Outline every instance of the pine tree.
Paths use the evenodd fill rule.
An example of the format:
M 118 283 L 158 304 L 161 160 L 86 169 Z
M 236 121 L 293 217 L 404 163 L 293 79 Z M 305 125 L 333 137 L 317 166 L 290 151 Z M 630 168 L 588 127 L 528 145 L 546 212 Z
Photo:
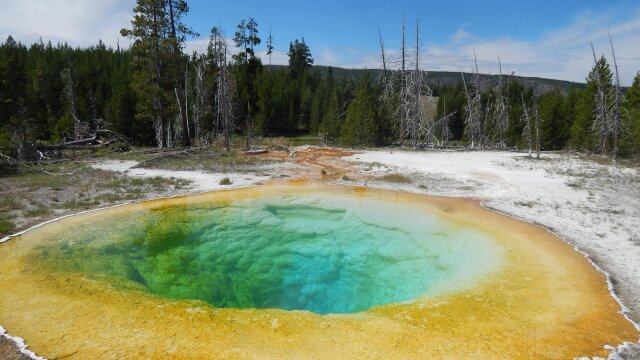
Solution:
M 289 85 L 290 101 L 288 119 L 289 127 L 295 131 L 309 131 L 311 127 L 310 115 L 313 98 L 313 94 L 314 86 L 317 81 L 319 74 L 311 76 L 309 70 L 312 66 L 314 61 L 309 48 L 306 44 L 303 37 L 301 41 L 297 39 L 290 43 L 289 50 Z
M 612 94 L 612 72 L 606 59 L 603 55 L 593 67 L 587 78 L 587 88 L 581 95 L 578 100 L 576 106 L 576 115 L 575 120 L 571 128 L 571 138 L 569 144 L 575 149 L 589 151 L 597 150 L 606 153 L 609 146 L 609 139 L 610 135 L 607 129 L 600 124 L 606 121 L 607 114 Z
M 184 0 L 167 0 L 168 10 L 168 22 L 170 26 L 170 35 L 168 40 L 172 49 L 171 53 L 173 80 L 174 82 L 173 87 L 176 97 L 177 104 L 179 108 L 182 131 L 182 138 L 183 146 L 187 147 L 191 145 L 189 128 L 187 103 L 186 101 L 187 89 L 183 86 L 186 82 L 184 69 L 186 65 L 183 58 L 182 47 L 188 36 L 197 36 L 197 34 L 182 22 L 182 18 L 188 13 L 189 9 L 187 2 Z
M 560 90 L 554 90 L 540 96 L 539 103 L 540 116 L 546 120 L 541 126 L 542 138 L 542 148 L 546 150 L 560 150 L 565 148 L 569 137 L 569 132 L 571 124 L 567 114 L 567 97 L 563 95 Z
M 135 55 L 133 81 L 133 85 L 137 98 L 137 104 L 136 119 L 141 122 L 152 123 L 155 130 L 156 141 L 159 147 L 170 147 L 173 134 L 172 122 L 170 121 L 171 113 L 168 108 L 171 97 L 172 84 L 168 83 L 166 74 L 167 70 L 167 63 L 170 58 L 171 47 L 167 43 L 168 25 L 165 0 L 137 0 L 137 5 L 134 9 L 135 16 L 131 23 L 132 29 L 122 29 L 121 34 L 134 40 L 132 50 Z
M 627 90 L 624 101 L 623 116 L 624 131 L 621 138 L 621 155 L 632 156 L 636 158 L 640 158 L 640 70 L 635 77 L 632 86 Z
M 340 137 L 341 133 L 342 118 L 339 95 L 337 87 L 334 87 L 331 93 L 326 110 L 318 131 L 327 143 L 336 143 Z
M 309 48 L 306 43 L 303 37 L 300 41 L 297 39 L 290 43 L 289 48 L 288 57 L 289 55 L 289 70 L 292 78 L 297 79 L 304 75 L 309 68 L 313 65 L 314 61 Z
M 26 97 L 26 83 L 25 64 L 27 52 L 25 46 L 15 41 L 10 35 L 0 49 L 0 131 L 4 132 L 4 136 L 0 134 L 0 140 L 7 145 L 14 145 L 20 147 L 25 146 L 29 140 L 31 142 L 27 120 L 25 103 Z
M 269 57 L 269 71 L 271 71 L 272 60 L 272 56 L 274 49 L 273 44 L 274 38 L 271 31 L 271 27 L 269 30 L 269 34 L 267 40 L 267 54 Z
M 378 108 L 377 99 L 372 88 L 368 71 L 359 82 L 354 99 L 349 106 L 345 122 L 342 129 L 342 140 L 344 144 L 349 146 L 366 145 L 378 145 L 380 138 L 380 122 L 378 116 Z
M 223 31 L 216 27 L 212 27 L 208 49 L 208 55 L 210 64 L 210 73 L 214 75 L 213 86 L 215 89 L 214 103 L 215 125 L 215 131 L 219 131 L 223 135 L 225 149 L 229 152 L 231 144 L 231 135 L 234 129 L 235 123 L 235 114 L 233 101 L 236 93 L 236 82 L 233 78 L 229 69 L 227 57 L 228 55 L 228 45 Z
M 237 47 L 242 49 L 239 53 L 233 56 L 236 64 L 236 76 L 237 82 L 240 86 L 239 97 L 238 101 L 242 110 L 244 119 L 246 136 L 246 149 L 250 150 L 252 134 L 254 130 L 253 116 L 252 111 L 256 108 L 257 97 L 255 85 L 258 75 L 262 70 L 262 65 L 261 61 L 255 54 L 255 47 L 261 44 L 261 40 L 259 37 L 258 24 L 252 17 L 248 21 L 242 20 L 238 26 L 234 37 L 234 41 Z

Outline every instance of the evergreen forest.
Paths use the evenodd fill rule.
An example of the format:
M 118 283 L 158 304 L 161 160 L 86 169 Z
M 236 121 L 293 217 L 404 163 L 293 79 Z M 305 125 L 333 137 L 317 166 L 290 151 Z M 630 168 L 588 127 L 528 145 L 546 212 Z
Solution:
M 95 46 L 80 48 L 40 41 L 32 44 L 21 44 L 10 36 L 0 44 L 0 152 L 4 158 L 32 160 L 44 151 L 66 144 L 83 144 L 86 139 L 110 138 L 110 143 L 167 148 L 211 144 L 222 140 L 228 148 L 230 136 L 243 136 L 248 151 L 256 138 L 309 135 L 318 136 L 324 144 L 357 147 L 399 145 L 417 148 L 455 146 L 520 149 L 532 151 L 571 150 L 632 158 L 640 157 L 640 71 L 629 88 L 619 86 L 615 57 L 600 55 L 585 79 L 585 83 L 567 88 L 559 87 L 538 91 L 520 78 L 506 75 L 480 85 L 479 72 L 462 75 L 456 84 L 429 83 L 429 73 L 417 67 L 410 70 L 391 69 L 383 62 L 384 69 L 365 71 L 358 76 L 347 70 L 314 66 L 313 51 L 302 38 L 290 40 L 287 67 L 264 63 L 257 55 L 260 49 L 272 55 L 274 34 L 265 33 L 254 18 L 243 19 L 229 34 L 219 27 L 212 27 L 207 52 L 186 54 L 185 42 L 197 35 L 183 20 L 189 9 L 186 0 L 138 0 L 130 27 L 120 32 L 133 42 L 129 48 L 110 48 L 98 40 Z

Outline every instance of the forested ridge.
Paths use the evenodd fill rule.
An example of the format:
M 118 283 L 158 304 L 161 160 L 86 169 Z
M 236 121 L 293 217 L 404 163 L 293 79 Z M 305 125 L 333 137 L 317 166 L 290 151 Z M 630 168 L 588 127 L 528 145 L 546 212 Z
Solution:
M 101 42 L 89 48 L 73 48 L 68 45 L 39 42 L 29 45 L 17 42 L 10 36 L 0 45 L 0 152 L 4 158 L 31 160 L 39 150 L 86 139 L 98 146 L 124 142 L 144 146 L 174 147 L 210 144 L 221 139 L 226 141 L 234 134 L 245 136 L 248 150 L 254 137 L 312 134 L 320 136 L 324 143 L 349 146 L 381 146 L 397 144 L 419 148 L 446 145 L 544 150 L 570 149 L 631 157 L 640 155 L 640 72 L 635 78 L 632 86 L 623 92 L 616 82 L 615 65 L 603 54 L 586 77 L 586 85 L 572 86 L 551 80 L 543 91 L 524 80 L 510 75 L 486 77 L 482 82 L 478 71 L 459 77 L 459 81 L 436 81 L 421 69 L 393 70 L 383 62 L 384 70 L 353 72 L 314 65 L 312 51 L 303 38 L 290 41 L 288 66 L 265 65 L 256 54 L 259 48 L 271 55 L 274 34 L 264 34 L 255 19 L 240 20 L 230 37 L 219 27 L 212 27 L 208 49 L 205 53 L 185 54 L 184 43 L 195 34 L 182 19 L 189 9 L 185 0 L 138 0 L 131 27 L 121 31 L 134 42 L 130 48 L 109 48 Z M 228 37 L 243 51 L 233 54 L 229 52 Z M 101 143 L 99 134 L 110 140 Z

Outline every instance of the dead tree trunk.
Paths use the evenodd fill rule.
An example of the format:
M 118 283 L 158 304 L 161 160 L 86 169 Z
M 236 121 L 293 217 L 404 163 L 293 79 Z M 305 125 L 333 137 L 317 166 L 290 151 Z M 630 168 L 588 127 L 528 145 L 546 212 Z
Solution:
M 475 52 L 474 53 L 474 60 L 475 66 L 473 78 L 473 93 L 472 99 L 474 107 L 474 119 L 473 123 L 474 137 L 475 141 L 479 147 L 482 147 L 483 141 L 482 106 L 480 88 L 480 76 L 478 68 L 477 59 Z
M 169 8 L 171 35 L 173 49 L 174 71 L 175 77 L 174 88 L 177 95 L 177 101 L 181 114 L 181 122 L 183 139 L 182 140 L 183 146 L 187 147 L 191 146 L 190 139 L 188 121 L 186 98 L 186 88 L 182 90 L 179 78 L 180 59 L 182 54 L 177 36 L 175 24 L 175 19 L 173 7 L 173 0 L 168 1 Z M 186 100 L 182 100 L 181 94 L 184 94 Z
M 523 111 L 523 118 L 522 118 L 525 122 L 525 127 L 522 134 L 525 138 L 528 144 L 528 150 L 529 148 L 528 156 L 532 158 L 532 150 L 533 146 L 532 141 L 532 136 L 531 117 L 528 109 L 524 99 L 524 96 L 521 92 L 521 96 Z
M 536 101 L 534 99 L 533 110 L 533 116 L 535 121 L 536 133 L 536 155 L 537 159 L 540 159 L 541 143 L 541 133 L 540 128 L 542 120 L 541 118 L 540 120 L 538 108 Z
M 272 35 L 271 27 L 270 25 L 269 31 L 269 35 L 267 39 L 267 54 L 269 57 L 269 72 L 271 72 L 272 59 L 273 49 L 274 51 L 273 42 L 274 39 Z
M 498 146 L 502 148 L 506 147 L 505 135 L 508 130 L 508 125 L 509 120 L 507 106 L 507 100 L 504 95 L 503 91 L 502 68 L 500 59 L 498 59 L 500 72 L 499 73 L 499 77 L 498 96 L 496 100 L 495 109 L 496 114 L 495 115 L 496 127 L 498 134 Z
M 401 85 L 400 94 L 404 93 L 406 86 L 406 59 L 405 26 L 405 21 L 403 17 L 402 28 L 402 52 Z M 401 111 L 400 124 L 399 139 L 400 145 L 403 149 L 404 145 L 406 118 L 406 112 L 403 108 Z
M 616 79 L 616 83 L 614 93 L 614 101 L 609 118 L 610 118 L 610 124 L 609 128 L 613 129 L 612 130 L 613 136 L 613 152 L 612 156 L 614 160 L 617 160 L 618 154 L 618 140 L 622 126 L 621 122 L 620 89 L 620 83 L 619 74 L 616 55 L 615 56 L 615 51 L 610 33 L 609 32 L 609 37 L 613 59 Z
M 420 69 L 421 56 L 419 23 L 416 19 L 416 44 L 415 53 L 407 49 L 405 23 L 403 19 L 402 30 L 402 47 L 399 52 L 390 54 L 386 51 L 381 33 L 379 32 L 381 56 L 383 64 L 382 80 L 384 93 L 385 106 L 389 106 L 389 113 L 395 115 L 398 144 L 404 148 L 407 138 L 411 141 L 412 148 L 420 148 L 435 142 L 439 142 L 439 138 L 436 134 L 436 130 L 442 119 L 437 122 L 427 108 L 435 104 L 431 90 L 426 83 L 427 72 Z
M 448 141 L 450 137 L 449 121 L 449 117 L 446 112 L 446 95 L 443 94 L 443 115 L 444 115 L 442 123 L 442 146 L 446 146 Z
M 472 87 L 468 88 L 463 72 L 462 74 L 463 82 L 467 99 L 467 113 L 465 119 L 466 130 L 471 142 L 471 148 L 482 147 L 483 138 L 482 119 L 483 115 L 481 97 L 479 85 L 479 75 L 477 63 L 474 52 L 475 68 L 472 68 Z
M 381 32 L 380 28 L 378 28 L 379 36 L 379 40 L 381 51 L 382 62 L 383 70 L 383 75 L 382 79 L 383 84 L 386 84 L 387 80 L 387 65 L 386 56 L 383 38 Z
M 71 73 L 71 68 L 69 64 L 69 67 L 61 71 L 60 73 L 64 86 L 63 92 L 66 99 L 68 103 L 70 113 L 74 122 L 74 139 L 78 139 L 78 130 L 80 125 L 80 121 L 78 117 L 76 112 L 75 99 L 75 95 L 73 87 L 73 81 Z
M 465 119 L 466 130 L 471 143 L 470 146 L 473 150 L 476 146 L 480 146 L 481 140 L 481 123 L 480 119 L 482 110 L 478 89 L 477 91 L 478 82 L 474 79 L 472 82 L 472 88 L 468 87 L 463 73 L 462 75 L 467 101 L 467 113 Z
M 414 93 L 415 99 L 415 113 L 412 120 L 412 137 L 414 150 L 421 146 L 422 140 L 420 135 L 423 120 L 420 101 L 422 82 L 422 76 L 421 76 L 419 63 L 420 59 L 419 30 L 419 20 L 416 18 L 416 42 L 415 75 Z
M 221 127 L 225 150 L 230 151 L 230 140 L 234 122 L 233 99 L 235 91 L 235 84 L 228 68 L 227 59 L 227 55 L 228 47 L 223 33 L 219 31 L 213 35 L 211 40 L 214 48 L 214 60 L 217 64 L 218 72 L 216 79 L 217 86 L 215 100 L 215 108 L 216 120 Z
M 198 143 L 202 143 L 205 141 L 201 133 L 201 122 L 207 110 L 207 94 L 208 90 L 205 85 L 205 58 L 201 55 L 194 65 L 195 76 L 194 83 L 194 94 L 195 98 L 192 106 L 194 134 L 194 138 Z

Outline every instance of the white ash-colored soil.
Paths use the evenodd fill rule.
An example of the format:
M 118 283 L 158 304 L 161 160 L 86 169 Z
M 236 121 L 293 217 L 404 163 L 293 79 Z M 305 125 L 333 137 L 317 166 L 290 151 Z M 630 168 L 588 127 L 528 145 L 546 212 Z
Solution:
M 367 185 L 424 193 L 431 195 L 472 197 L 481 199 L 484 205 L 509 215 L 546 226 L 590 256 L 592 260 L 612 277 L 615 289 L 628 309 L 627 316 L 640 323 L 640 168 L 629 166 L 618 166 L 602 164 L 571 154 L 543 154 L 541 160 L 531 159 L 521 153 L 486 151 L 365 151 L 343 159 L 357 163 L 353 166 L 361 172 L 377 176 L 392 173 L 402 174 L 412 179 L 410 184 L 397 184 L 371 180 Z
M 284 163 L 272 166 L 266 166 L 258 167 L 256 171 L 239 173 L 233 172 L 229 173 L 215 172 L 207 172 L 199 170 L 187 170 L 181 171 L 158 169 L 136 168 L 140 163 L 136 161 L 109 160 L 90 165 L 94 168 L 121 173 L 134 178 L 153 178 L 158 177 L 179 179 L 191 181 L 191 184 L 186 191 L 180 191 L 181 194 L 199 193 L 224 189 L 230 189 L 250 186 L 272 178 L 268 173 L 278 173 L 282 172 L 286 173 L 290 168 L 289 163 Z M 228 185 L 223 185 L 219 183 L 227 177 L 233 184 Z M 274 171 L 277 169 L 281 171 Z

